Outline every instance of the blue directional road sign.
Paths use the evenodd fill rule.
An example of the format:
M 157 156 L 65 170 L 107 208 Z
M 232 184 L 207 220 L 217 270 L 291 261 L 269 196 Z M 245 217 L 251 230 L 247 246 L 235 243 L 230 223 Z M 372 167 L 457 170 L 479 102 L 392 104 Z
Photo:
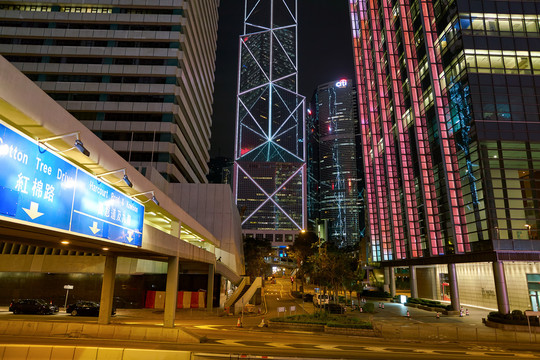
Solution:
M 0 200 L 0 214 L 14 217 L 18 219 L 65 230 L 69 230 L 72 205 L 77 168 L 43 147 L 0 124 Z
M 144 206 L 116 190 L 112 187 L 87 173 L 38 143 L 14 131 L 0 123 L 0 215 L 14 218 L 31 223 L 103 238 L 117 242 L 138 246 L 142 246 L 142 233 L 144 217 Z
M 144 206 L 120 193 L 107 184 L 79 170 L 77 178 L 77 185 L 73 207 L 72 231 L 76 232 L 100 237 L 119 242 L 140 246 L 142 241 L 142 232 L 144 212 Z

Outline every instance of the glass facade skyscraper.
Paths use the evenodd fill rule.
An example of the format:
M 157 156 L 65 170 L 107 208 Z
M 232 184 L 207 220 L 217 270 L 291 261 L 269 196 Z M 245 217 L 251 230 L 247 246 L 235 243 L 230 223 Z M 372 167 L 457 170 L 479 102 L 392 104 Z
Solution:
M 318 206 L 318 211 L 310 215 L 318 215 L 319 221 L 324 221 L 327 227 L 325 232 L 326 240 L 339 247 L 351 246 L 357 244 L 363 235 L 363 201 L 361 197 L 362 192 L 360 143 L 357 119 L 357 106 L 356 93 L 353 82 L 349 79 L 342 79 L 317 86 L 308 113 L 308 119 L 313 118 L 309 136 L 308 149 L 313 149 L 314 153 L 308 168 L 308 178 L 316 183 L 315 189 L 310 185 L 309 192 L 316 192 L 314 206 Z
M 234 191 L 237 203 L 243 217 L 243 231 L 259 230 L 269 235 L 280 233 L 280 240 L 286 234 L 296 234 L 306 226 L 305 147 L 304 98 L 297 93 L 297 24 L 295 0 L 263 0 L 245 2 L 244 34 L 240 38 L 240 48 L 234 174 Z
M 86 1 L 76 0 L 59 1 L 11 0 L 0 0 L 0 53 L 142 173 L 146 174 L 148 168 L 154 168 L 169 182 L 205 183 L 208 170 L 211 119 L 219 0 L 156 0 L 150 1 L 128 0 L 120 2 L 113 0 Z
M 540 223 L 539 181 L 540 161 L 540 52 L 539 3 L 524 1 L 351 0 L 350 5 L 359 99 L 359 115 L 362 137 L 372 260 L 386 266 L 448 264 L 463 263 L 492 262 L 497 307 L 507 313 L 508 297 L 504 275 L 510 276 L 511 272 L 503 268 L 515 266 L 505 261 L 540 261 L 540 244 L 538 230 Z M 524 273 L 519 279 L 526 290 L 527 281 Z

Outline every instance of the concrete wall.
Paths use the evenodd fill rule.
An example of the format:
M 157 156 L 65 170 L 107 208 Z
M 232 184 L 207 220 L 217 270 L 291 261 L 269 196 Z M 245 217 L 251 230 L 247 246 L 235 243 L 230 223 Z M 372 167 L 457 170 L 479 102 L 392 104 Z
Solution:
M 435 267 L 428 267 L 422 268 L 418 267 L 416 270 L 417 281 L 418 287 L 418 296 L 421 298 L 435 299 L 438 295 L 437 293 L 438 283 L 436 280 L 437 275 Z
M 103 273 L 105 258 L 104 256 L 77 256 L 55 255 L 0 255 L 0 272 L 33 272 L 56 273 Z M 119 257 L 117 267 L 117 274 L 125 274 L 132 275 L 150 273 L 166 274 L 167 270 L 167 263 L 148 260 Z
M 108 348 L 102 347 L 66 346 L 61 347 L 42 345 L 0 345 L 0 360 L 10 360 L 14 359 L 25 360 L 32 360 L 36 359 L 45 360 L 97 360 L 101 359 L 105 360 L 145 360 L 149 358 L 163 360 L 191 360 L 191 352 L 187 351 L 175 351 L 151 349 Z
M 202 225 L 212 233 L 220 242 L 219 247 L 215 249 L 217 259 L 221 258 L 221 262 L 238 274 L 244 274 L 243 253 L 240 217 L 233 198 L 232 192 L 228 184 L 169 184 L 169 197 L 178 204 L 196 219 Z

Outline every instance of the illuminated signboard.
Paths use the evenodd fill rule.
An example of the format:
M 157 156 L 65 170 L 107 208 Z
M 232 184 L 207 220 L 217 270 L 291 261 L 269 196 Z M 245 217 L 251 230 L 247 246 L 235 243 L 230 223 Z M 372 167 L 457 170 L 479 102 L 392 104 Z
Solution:
M 343 88 L 347 87 L 347 81 L 346 79 L 342 79 L 337 82 L 336 82 L 335 86 L 339 88 Z
M 112 187 L 87 173 L 38 143 L 0 124 L 0 215 L 36 224 L 83 234 L 141 247 L 144 215 L 144 206 L 116 190 Z

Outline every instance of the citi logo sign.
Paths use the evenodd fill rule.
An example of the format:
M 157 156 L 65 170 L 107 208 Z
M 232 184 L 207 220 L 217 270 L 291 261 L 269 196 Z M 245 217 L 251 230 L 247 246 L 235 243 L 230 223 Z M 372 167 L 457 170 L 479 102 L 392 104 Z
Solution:
M 346 79 L 342 79 L 337 82 L 336 82 L 335 86 L 339 88 L 343 88 L 347 87 L 347 81 Z

